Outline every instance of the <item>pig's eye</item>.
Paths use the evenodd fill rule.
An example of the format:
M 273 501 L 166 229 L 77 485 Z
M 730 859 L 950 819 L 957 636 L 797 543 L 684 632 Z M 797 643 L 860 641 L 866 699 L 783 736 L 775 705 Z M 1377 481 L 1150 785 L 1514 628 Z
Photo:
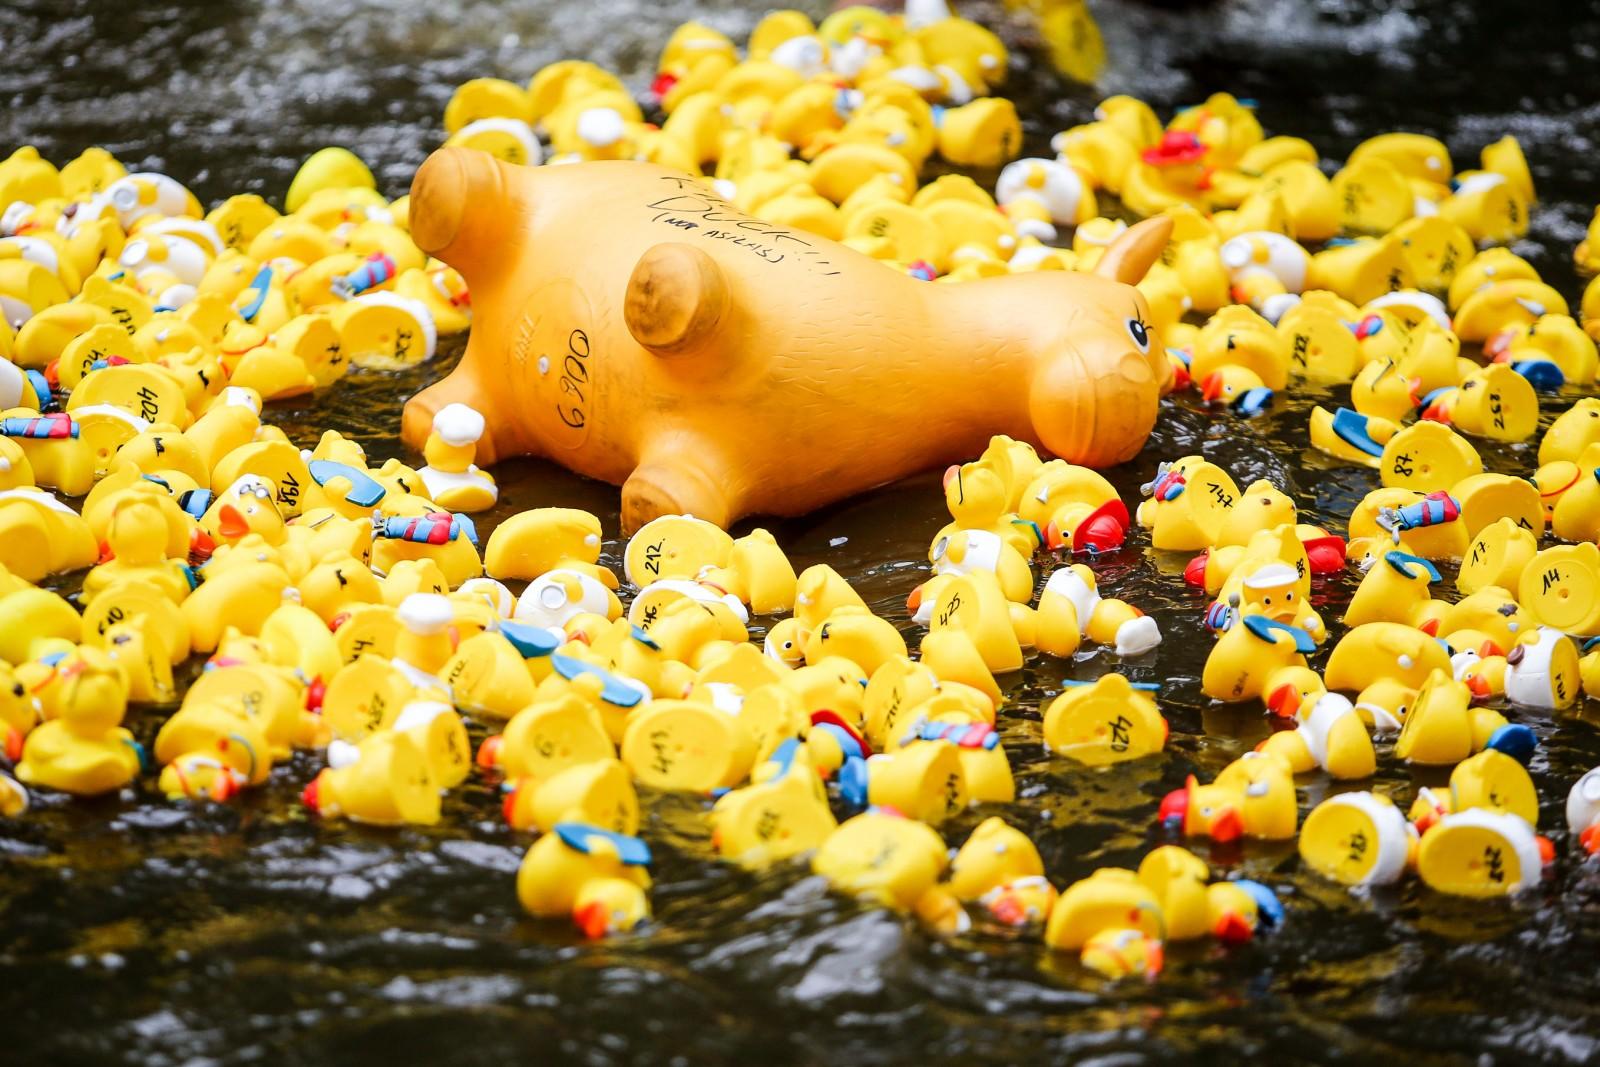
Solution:
M 1127 320 L 1126 325 L 1128 332 L 1136 347 L 1144 354 L 1148 354 L 1150 343 L 1148 328 L 1146 323 L 1137 318 Z

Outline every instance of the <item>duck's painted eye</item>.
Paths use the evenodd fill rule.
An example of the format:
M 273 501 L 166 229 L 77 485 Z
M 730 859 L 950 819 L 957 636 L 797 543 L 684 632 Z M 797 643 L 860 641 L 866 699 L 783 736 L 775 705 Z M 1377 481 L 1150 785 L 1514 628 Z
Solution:
M 1149 354 L 1150 340 L 1146 323 L 1139 319 L 1135 318 L 1127 321 L 1126 325 L 1128 332 L 1136 347 L 1144 354 Z

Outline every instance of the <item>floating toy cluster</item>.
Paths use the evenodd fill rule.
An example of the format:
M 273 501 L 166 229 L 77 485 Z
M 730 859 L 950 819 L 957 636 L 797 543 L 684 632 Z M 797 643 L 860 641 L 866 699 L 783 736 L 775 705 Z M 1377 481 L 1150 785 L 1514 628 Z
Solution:
M 1017 798 L 1012 758 L 1023 738 L 1069 774 L 1156 772 L 1172 760 L 1157 687 L 1112 669 L 1054 686 L 1029 723 L 1009 681 L 1028 663 L 1159 668 L 1162 627 L 1117 592 L 1106 557 L 1138 546 L 1183 554 L 1197 633 L 1214 635 L 1198 689 L 1219 704 L 1261 705 L 1275 729 L 1256 749 L 1150 803 L 1157 835 L 1190 842 L 1292 841 L 1308 871 L 1354 888 L 1417 878 L 1437 892 L 1487 898 L 1529 889 L 1555 854 L 1527 766 L 1548 716 L 1600 691 L 1600 401 L 1581 399 L 1547 426 L 1528 478 L 1486 472 L 1480 452 L 1537 435 L 1542 393 L 1595 380 L 1600 289 L 1591 283 L 1579 314 L 1501 243 L 1525 231 L 1534 189 L 1514 140 L 1484 148 L 1481 171 L 1458 173 L 1437 140 L 1397 133 L 1366 141 L 1330 179 L 1305 141 L 1264 135 L 1248 105 L 1221 94 L 1161 125 L 1145 104 L 1120 96 L 1056 141 L 1059 159 L 1022 159 L 1016 110 L 995 95 L 1009 59 L 994 35 L 932 3 L 899 18 L 851 7 L 815 24 L 796 11 L 769 14 L 743 48 L 695 23 L 672 36 L 644 104 L 590 63 L 555 63 L 524 86 L 486 78 L 461 86 L 444 114 L 451 148 L 424 165 L 411 198 L 385 202 L 358 159 L 330 148 L 305 162 L 280 211 L 256 197 L 232 197 L 208 212 L 177 182 L 91 150 L 59 170 L 24 148 L 0 165 L 0 755 L 0 814 L 21 815 L 33 790 L 90 796 L 148 784 L 176 801 L 226 803 L 269 781 L 298 749 L 326 761 L 299 789 L 315 818 L 386 826 L 438 824 L 444 796 L 476 775 L 497 787 L 506 825 L 535 837 L 514 879 L 524 909 L 598 937 L 635 929 L 651 915 L 647 803 L 663 792 L 701 798 L 711 852 L 749 868 L 803 859 L 836 890 L 914 915 L 935 932 L 1016 926 L 1110 978 L 1157 975 L 1169 941 L 1240 942 L 1288 918 L 1275 893 L 1171 843 L 1058 889 L 1034 841 L 999 812 Z M 1312 446 L 1379 475 L 1340 535 L 1306 521 L 1282 487 L 1235 477 L 1198 453 L 1162 463 L 1134 511 L 1090 466 L 1137 453 L 1164 391 L 1187 384 L 1247 415 L 1298 378 L 1349 385 L 1352 407 L 1312 413 Z M 902 615 L 877 611 L 829 564 L 796 569 L 770 532 L 724 529 L 750 511 L 798 511 L 948 459 L 941 527 Z M 476 287 L 478 326 L 460 369 L 407 406 L 406 429 L 424 463 L 377 462 L 337 430 L 298 444 L 263 419 L 267 402 L 334 385 L 350 365 L 405 366 L 468 325 Z M 620 568 L 591 513 L 539 506 L 477 529 L 499 492 L 479 461 L 532 450 L 625 485 Z M 1449 769 L 1448 786 L 1419 789 L 1408 807 L 1372 790 L 1335 793 L 1301 814 L 1298 783 L 1367 781 L 1384 760 Z M 1573 784 L 1565 805 L 1573 851 L 1600 852 L 1600 769 Z M 997 171 L 992 191 L 963 175 L 918 184 L 932 158 Z M 172 708 L 147 748 L 122 723 L 129 706 Z M 976 807 L 988 815 L 952 855 L 938 828 Z M 1353 568 L 1360 582 L 1342 611 L 1314 581 Z M 1150 221 L 1131 228 L 1098 213 L 1113 197 Z M 796 442 L 815 444 L 827 461 L 795 463 Z M 40 585 L 81 574 L 70 598 Z

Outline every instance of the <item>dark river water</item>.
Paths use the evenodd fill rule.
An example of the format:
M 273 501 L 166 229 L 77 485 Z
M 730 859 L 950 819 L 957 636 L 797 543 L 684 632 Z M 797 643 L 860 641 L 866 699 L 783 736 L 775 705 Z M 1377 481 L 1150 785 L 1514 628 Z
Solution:
M 40 796 L 28 817 L 0 825 L 0 1063 L 735 1063 L 739 1064 L 1230 1063 L 1578 1064 L 1600 1062 L 1600 865 L 1573 854 L 1561 810 L 1570 782 L 1600 760 L 1599 716 L 1591 704 L 1561 717 L 1512 712 L 1542 738 L 1532 769 L 1559 857 L 1539 887 L 1512 903 L 1454 902 L 1410 882 L 1358 897 L 1303 872 L 1291 843 L 1200 850 L 1219 871 L 1240 871 L 1275 888 L 1289 907 L 1286 926 L 1239 949 L 1208 942 L 1173 947 L 1159 983 L 1107 985 L 1030 939 L 984 932 L 938 941 L 902 917 L 833 896 L 800 864 L 751 875 L 713 860 L 700 801 L 648 796 L 645 834 L 656 854 L 655 921 L 639 935 L 586 945 L 565 927 L 524 918 L 512 886 L 527 838 L 504 828 L 496 795 L 479 783 L 452 792 L 438 829 L 383 831 L 309 821 L 295 799 L 319 761 L 300 755 L 238 805 L 200 809 L 164 803 L 149 779 L 121 797 L 85 803 Z M 0 154 L 30 142 L 59 162 L 101 143 L 132 167 L 170 171 L 207 202 L 248 189 L 279 199 L 300 158 L 329 142 L 355 148 L 395 196 L 442 134 L 438 119 L 455 84 L 481 74 L 523 79 L 558 57 L 593 57 L 644 88 L 658 48 L 675 24 L 695 16 L 742 37 L 764 8 L 716 2 L 412 0 L 4 0 L 0 5 Z M 1363 137 L 1400 127 L 1441 136 L 1463 167 L 1505 131 L 1522 140 L 1541 194 L 1522 253 L 1575 300 L 1570 254 L 1600 193 L 1600 6 L 1592 2 L 1229 0 L 1186 7 L 1095 1 L 1112 59 L 1098 90 L 1065 84 L 1046 70 L 1026 18 L 970 5 L 1018 47 L 1011 84 L 1036 151 L 1110 92 L 1135 92 L 1165 111 L 1223 88 L 1257 100 L 1267 130 L 1311 138 L 1332 168 Z M 1200 599 L 1140 539 L 1095 564 L 1103 587 L 1156 614 L 1167 641 L 1128 672 L 1159 683 L 1173 737 L 1162 758 L 1093 771 L 1043 755 L 1039 707 L 1066 677 L 1089 678 L 1117 665 L 1100 651 L 1067 664 L 1038 658 L 1011 681 L 1004 735 L 1020 794 L 1004 814 L 1034 838 L 1058 887 L 1105 865 L 1132 865 L 1157 841 L 1157 801 L 1193 771 L 1205 779 L 1268 733 L 1258 708 L 1209 708 L 1197 685 L 1207 647 Z M 1307 453 L 1307 411 L 1344 393 L 1299 389 L 1262 417 L 1243 422 L 1170 400 L 1143 456 L 1111 476 L 1130 502 L 1161 460 L 1203 450 L 1241 483 L 1267 476 L 1337 533 L 1373 477 Z M 932 474 L 772 528 L 798 567 L 826 560 L 896 621 L 944 513 Z M 355 434 L 376 457 L 396 454 L 400 405 L 459 355 L 459 342 L 420 373 L 354 375 L 328 396 L 272 413 L 302 443 L 330 425 Z M 617 492 L 537 462 L 503 464 L 501 515 L 540 505 L 586 506 L 617 530 Z M 1404 800 L 1443 775 L 1411 772 L 1381 747 L 1377 786 Z M 1482 446 L 1492 470 L 1532 473 L 1534 446 Z M 1354 584 L 1344 577 L 1318 585 L 1323 615 L 1336 619 Z M 148 743 L 165 713 L 147 710 L 129 723 Z M 1303 780 L 1302 813 L 1325 795 L 1325 780 Z M 986 811 L 944 827 L 957 844 Z

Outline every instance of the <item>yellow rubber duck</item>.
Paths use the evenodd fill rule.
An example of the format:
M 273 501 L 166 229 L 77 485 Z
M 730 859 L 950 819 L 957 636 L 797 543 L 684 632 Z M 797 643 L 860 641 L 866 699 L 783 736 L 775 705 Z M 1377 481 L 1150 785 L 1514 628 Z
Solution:
M 1111 484 L 1095 471 L 1057 460 L 1040 466 L 1023 488 L 1018 509 L 1018 517 L 1043 530 L 1044 546 L 1053 551 L 1106 551 L 1121 546 L 1131 523 L 1126 507 Z
M 562 822 L 579 821 L 619 834 L 637 834 L 639 822 L 639 801 L 630 775 L 625 766 L 612 757 L 573 765 L 544 779 L 520 779 L 504 794 L 502 810 L 508 825 L 515 829 L 533 829 L 547 833 Z
M 1463 343 L 1483 342 L 1501 331 L 1520 326 L 1527 327 L 1547 315 L 1569 315 L 1568 304 L 1558 291 L 1533 277 L 1505 278 L 1497 275 L 1496 279 L 1470 293 L 1455 311 L 1451 326 Z
M 1289 345 L 1270 323 L 1247 305 L 1235 304 L 1220 309 L 1201 329 L 1195 339 L 1189 372 L 1195 382 L 1203 385 L 1213 374 L 1221 372 L 1225 367 L 1236 366 L 1252 372 L 1264 387 L 1278 392 L 1287 386 L 1291 357 Z
M 432 432 L 424 446 L 424 455 L 429 464 L 419 469 L 428 496 L 444 510 L 459 512 L 476 512 L 491 508 L 499 496 L 493 478 L 473 465 L 476 443 L 483 435 L 485 424 L 481 414 L 464 404 L 450 404 L 441 408 L 434 416 Z
M 82 426 L 69 414 L 61 413 L 41 415 L 37 410 L 15 408 L 0 411 L 0 435 L 18 445 L 27 460 L 35 481 L 39 486 L 55 489 L 69 496 L 84 496 L 94 485 L 97 461 L 89 441 L 82 437 Z
M 105 651 L 83 647 L 57 667 L 55 678 L 60 690 L 54 703 L 56 717 L 28 733 L 15 774 L 21 783 L 87 796 L 115 791 L 130 783 L 142 767 L 143 754 L 130 732 L 120 727 L 126 707 L 126 689 L 121 670 Z
M 892 808 L 909 817 L 937 826 L 945 820 L 966 810 L 972 800 L 962 762 L 955 745 L 930 740 L 913 742 L 891 753 L 876 754 L 866 759 L 847 760 L 840 771 L 841 792 L 853 804 Z
M 1006 541 L 1024 558 L 1029 558 L 1038 546 L 1038 536 L 1033 529 L 1015 521 L 1016 514 L 1008 510 L 1011 494 L 1002 476 L 991 466 L 981 462 L 949 467 L 943 478 L 945 499 L 952 521 L 935 535 L 934 543 L 963 530 L 979 530 L 988 532 Z
M 1520 191 L 1504 175 L 1490 171 L 1464 171 L 1451 182 L 1452 193 L 1439 204 L 1438 209 L 1441 216 L 1461 226 L 1475 242 L 1508 244 L 1526 234 L 1529 223 L 1529 204 Z
M 631 712 L 620 745 L 620 757 L 639 781 L 659 789 L 707 794 L 715 790 L 735 786 L 748 775 L 755 757 L 753 738 L 724 710 L 693 701 L 656 699 Z
M 597 565 L 602 545 L 601 521 L 589 512 L 565 508 L 540 508 L 515 514 L 507 518 L 496 527 L 484 549 L 485 572 L 492 578 L 534 580 L 557 568 L 577 569 L 602 581 L 611 589 L 618 588 L 615 575 Z
M 1053 571 L 1040 595 L 1035 642 L 1040 649 L 1058 655 L 1071 655 L 1082 636 L 1111 648 L 1121 657 L 1142 655 L 1158 646 L 1162 638 L 1155 619 L 1119 599 L 1101 597 L 1094 573 L 1084 564 L 1075 564 Z
M 1055 890 L 1044 877 L 1043 863 L 1032 841 L 997 815 L 979 824 L 951 860 L 948 884 L 950 891 L 963 903 L 981 903 L 999 922 L 1014 926 L 1033 925 L 1047 920 L 1056 898 Z
M 1358 238 L 1347 244 L 1327 247 L 1312 256 L 1306 283 L 1307 288 L 1328 290 L 1357 305 L 1365 304 L 1396 288 L 1412 288 L 1410 269 L 1399 239 L 1392 232 L 1378 238 Z M 1409 189 L 1402 193 L 1409 199 Z
M 0 596 L 0 659 L 17 666 L 56 652 L 69 651 L 81 636 L 82 624 L 71 604 L 56 593 L 25 584 Z
M 1401 878 L 1413 861 L 1417 843 L 1417 833 L 1404 814 L 1387 796 L 1366 792 L 1347 792 L 1328 797 L 1309 812 L 1300 832 L 1298 848 L 1303 861 L 1317 874 L 1351 887 L 1392 884 Z
M 1586 397 L 1580 399 L 1552 422 L 1540 440 L 1538 463 L 1542 466 L 1561 461 L 1576 462 L 1589 446 L 1600 441 L 1600 398 Z
M 869 677 L 885 662 L 892 658 L 907 656 L 907 648 L 903 637 L 892 624 L 867 610 L 853 605 L 844 605 L 828 615 L 810 635 L 806 643 L 804 654 L 806 662 L 813 665 L 830 656 L 842 657 L 854 663 L 863 675 Z
M 993 574 L 982 570 L 959 576 L 954 576 L 940 586 L 931 610 L 930 631 L 960 630 L 972 641 L 988 671 L 999 674 L 1021 670 L 1024 658 L 1020 636 L 1012 616 L 1011 605 Z
M 1395 756 L 1415 763 L 1433 765 L 1452 765 L 1485 748 L 1493 748 L 1515 755 L 1528 755 L 1538 743 L 1528 727 L 1508 724 L 1504 716 L 1491 709 L 1473 706 L 1471 692 L 1465 683 L 1455 681 L 1445 670 L 1434 670 L 1421 686 L 1407 714 L 1395 748 Z
M 1113 927 L 1099 930 L 1084 943 L 1080 955 L 1080 963 L 1110 980 L 1137 977 L 1153 980 L 1163 970 L 1165 959 L 1163 941 L 1136 928 Z
M 1319 644 L 1326 638 L 1326 629 L 1320 616 L 1311 606 L 1308 593 L 1309 579 L 1296 566 L 1277 559 L 1269 559 L 1262 562 L 1246 561 L 1235 567 L 1221 591 L 1223 598 L 1214 603 L 1208 614 L 1208 624 L 1215 622 L 1218 629 L 1233 625 L 1242 616 L 1257 615 L 1298 628 Z
M 154 501 L 139 495 L 119 502 L 112 510 L 104 538 L 110 558 L 95 567 L 84 577 L 83 594 L 87 600 L 114 584 L 126 581 L 143 582 L 156 588 L 178 604 L 192 591 L 196 581 L 187 565 L 181 560 L 167 558 L 169 535 L 168 517 Z
M 1378 621 L 1355 626 L 1340 639 L 1328 661 L 1324 674 L 1326 685 L 1331 691 L 1360 692 L 1379 679 L 1390 679 L 1412 688 L 1419 688 L 1436 670 L 1448 676 L 1450 670 L 1448 653 L 1443 645 L 1427 633 L 1404 624 Z
M 1553 858 L 1553 848 L 1521 817 L 1479 809 L 1472 809 L 1443 817 L 1423 837 L 1416 858 L 1417 873 L 1430 888 L 1451 895 L 1479 898 L 1514 895 L 1537 886 L 1545 864 Z
M 420 500 L 412 499 L 396 514 L 374 511 L 369 527 L 371 534 L 371 565 L 375 571 L 392 576 L 403 563 L 430 561 L 444 577 L 449 588 L 457 588 L 470 579 L 482 576 L 483 568 L 477 545 L 478 535 L 470 517 L 464 514 L 436 511 Z
M 94 563 L 98 552 L 96 538 L 87 523 L 68 506 L 47 491 L 29 486 L 0 490 L 0 563 L 16 578 L 30 582 L 39 581 L 52 574 L 81 569 Z
M 1594 341 L 1573 317 L 1563 314 L 1546 314 L 1523 329 L 1513 329 L 1504 351 L 1495 358 L 1519 367 L 1526 362 L 1542 360 L 1554 363 L 1559 369 L 1563 381 L 1583 385 L 1592 382 L 1600 368 L 1600 359 Z
M 1570 468 L 1564 468 L 1561 460 L 1542 466 L 1538 477 L 1546 481 L 1558 483 L 1564 481 L 1566 473 L 1585 475 L 1572 478 L 1570 482 L 1540 496 L 1548 507 L 1551 531 L 1556 537 L 1570 541 L 1590 541 L 1600 529 L 1600 494 L 1596 490 L 1597 482 L 1592 473 L 1600 464 L 1600 444 L 1590 444 Z
M 1369 569 L 1354 593 L 1342 619 L 1346 627 L 1356 627 L 1371 622 L 1393 622 L 1421 628 L 1431 623 L 1435 631 L 1447 605 L 1431 598 L 1431 583 L 1441 581 L 1440 573 L 1428 560 L 1397 550 L 1384 552 L 1381 561 Z
M 1336 693 L 1324 693 L 1313 702 L 1294 731 L 1279 731 L 1257 746 L 1257 751 L 1280 757 L 1288 763 L 1294 773 L 1305 773 L 1315 769 L 1325 770 L 1336 781 L 1370 777 L 1376 769 L 1376 755 L 1366 725 L 1349 700 Z
M 723 589 L 745 603 L 753 614 L 772 615 L 794 610 L 798 580 L 792 565 L 769 531 L 757 528 L 734 541 L 727 567 L 704 570 L 696 577 L 700 583 Z
M 1165 935 L 1165 920 L 1159 899 L 1133 871 L 1120 868 L 1101 868 L 1063 890 L 1052 909 L 1045 933 L 1045 944 L 1054 950 L 1080 951 L 1102 931 L 1132 929 L 1149 939 L 1160 941 Z
M 1015 781 L 987 701 L 972 699 L 968 691 L 951 686 L 950 692 L 942 691 L 909 710 L 903 721 L 889 737 L 886 750 L 894 754 L 923 741 L 954 746 L 961 769 L 961 778 L 971 804 L 1009 803 L 1015 799 Z M 841 787 L 847 784 L 846 777 L 841 776 Z
M 380 730 L 368 736 L 357 745 L 336 749 L 341 762 L 320 772 L 302 793 L 302 802 L 317 815 L 327 818 L 343 817 L 377 825 L 434 825 L 440 817 L 440 791 L 432 777 L 426 757 L 411 734 Z
M 1521 574 L 1538 550 L 1537 538 L 1532 532 L 1520 526 L 1511 518 L 1504 517 L 1481 529 L 1467 550 L 1458 571 L 1457 589 L 1468 595 L 1490 587 L 1518 589 Z
M 1297 677 L 1294 671 L 1306 669 L 1305 655 L 1315 651 L 1316 646 L 1310 635 L 1298 628 L 1261 615 L 1249 615 L 1225 631 L 1210 652 L 1202 672 L 1201 689 L 1208 697 L 1226 702 L 1242 702 L 1266 696 Z
M 571 693 L 552 701 L 535 701 L 509 719 L 502 734 L 489 736 L 480 747 L 477 759 L 479 767 L 498 770 L 513 784 L 522 779 L 544 780 L 572 766 L 615 758 L 616 751 L 597 712 L 590 704 Z
M 586 936 L 593 939 L 632 930 L 649 918 L 650 850 L 642 840 L 578 822 L 560 822 L 529 849 L 517 871 L 517 895 L 524 909 L 538 918 L 570 918 Z
M 962 575 L 980 569 L 995 575 L 1007 599 L 1014 603 L 1025 603 L 1031 598 L 1033 589 L 1033 574 L 1027 560 L 1008 542 L 987 530 L 962 530 L 939 538 L 930 549 L 929 559 L 934 575 Z
M 934 888 L 950 859 L 940 835 L 925 823 L 880 807 L 857 815 L 844 822 L 826 838 L 812 859 L 812 869 L 840 892 L 903 911 L 911 911 Z
M 1259 925 L 1274 923 L 1282 919 L 1282 907 L 1267 887 L 1245 880 L 1208 883 L 1211 872 L 1201 859 L 1180 846 L 1163 845 L 1149 852 L 1138 866 L 1138 878 L 1159 900 L 1165 925 L 1164 937 L 1171 941 L 1189 940 L 1209 935 L 1231 944 L 1249 940 Z
M 622 607 L 615 593 L 600 580 L 581 570 L 558 566 L 530 583 L 515 603 L 514 618 L 539 627 L 560 629 L 577 617 L 584 615 L 597 616 L 611 622 L 621 617 Z
M 752 775 L 752 784 L 727 793 L 716 802 L 711 814 L 713 846 L 725 857 L 748 867 L 761 867 L 819 847 L 837 827 L 820 777 L 816 774 L 806 747 L 793 737 L 783 741 Z
M 1517 601 L 1540 623 L 1573 635 L 1588 636 L 1600 633 L 1600 597 L 1596 597 L 1595 590 L 1600 587 L 1600 549 L 1592 543 L 1586 542 L 1572 545 L 1557 545 L 1538 552 L 1523 570 L 1517 590 Z
M 1242 494 L 1227 472 L 1199 456 L 1187 456 L 1173 462 L 1161 464 L 1155 479 L 1141 488 L 1147 498 L 1138 507 L 1137 518 L 1140 525 L 1151 531 L 1152 546 L 1158 550 L 1177 551 L 1196 551 L 1208 548 L 1216 543 L 1227 515 Z
M 1465 523 L 1460 520 L 1459 500 L 1453 510 L 1441 496 L 1404 488 L 1380 488 L 1368 493 L 1351 513 L 1348 529 L 1347 557 L 1365 566 L 1389 551 L 1398 549 L 1411 555 L 1430 560 L 1457 560 L 1465 555 L 1469 541 Z
M 216 705 L 189 701 L 163 725 L 154 745 L 155 761 L 162 766 L 158 787 L 171 799 L 209 800 L 221 803 L 234 798 L 242 789 L 262 784 L 269 777 L 273 762 L 268 742 L 255 721 Z
M 1503 694 L 1513 703 L 1521 706 L 1561 711 L 1575 703 L 1581 691 L 1581 670 L 1578 646 L 1561 631 L 1546 626 L 1523 633 L 1507 652 Z
M 1416 410 L 1420 403 L 1418 392 L 1420 381 L 1408 378 L 1390 361 L 1376 361 L 1367 363 L 1356 375 L 1351 391 L 1352 403 L 1357 412 L 1369 418 L 1381 419 L 1390 424 L 1397 424 Z
M 1292 772 L 1286 761 L 1267 753 L 1250 753 L 1228 765 L 1210 785 L 1202 785 L 1190 774 L 1183 788 L 1169 793 L 1162 801 L 1158 817 L 1163 825 L 1186 836 L 1206 836 L 1222 843 L 1244 837 L 1272 840 L 1293 838 L 1298 821 Z
M 9 666 L 0 665 L 0 751 L 8 762 L 15 764 L 21 757 L 25 738 L 40 722 L 40 703 Z
M 1523 764 L 1514 758 L 1490 748 L 1463 760 L 1452 770 L 1447 790 L 1421 788 L 1408 814 L 1417 831 L 1424 835 L 1446 815 L 1472 809 L 1513 814 L 1535 827 L 1538 820 L 1538 795 L 1532 780 Z
M 1112 673 L 1103 676 L 1090 685 L 1070 686 L 1050 703 L 1045 712 L 1043 730 L 1047 749 L 1091 766 L 1135 759 L 1163 750 L 1170 729 L 1149 693 L 1135 688 L 1124 676 Z
M 733 548 L 733 538 L 714 524 L 689 516 L 661 516 L 642 526 L 630 539 L 624 551 L 624 577 L 639 589 L 663 579 L 693 579 L 706 567 L 725 567 L 730 560 Z

